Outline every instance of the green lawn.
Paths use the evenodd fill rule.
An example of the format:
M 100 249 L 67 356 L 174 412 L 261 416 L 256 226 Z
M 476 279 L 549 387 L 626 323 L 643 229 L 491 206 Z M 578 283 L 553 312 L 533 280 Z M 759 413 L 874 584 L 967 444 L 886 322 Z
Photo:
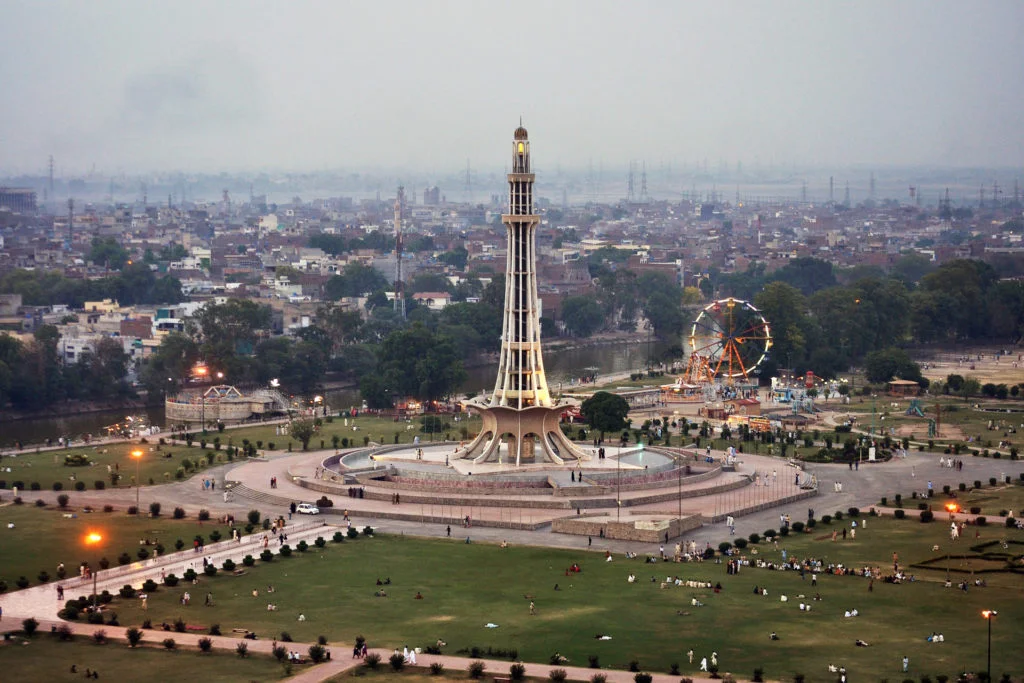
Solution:
M 78 482 L 90 490 L 95 489 L 97 480 L 106 488 L 112 487 L 112 474 L 120 474 L 120 486 L 132 486 L 136 475 L 136 463 L 129 453 L 139 448 L 145 453 L 138 463 L 139 475 L 143 485 L 164 483 L 175 480 L 186 458 L 191 462 L 182 474 L 186 477 L 210 465 L 205 453 L 210 453 L 216 463 L 225 462 L 227 455 L 225 449 L 230 434 L 219 435 L 223 443 L 220 451 L 215 453 L 211 442 L 205 450 L 199 447 L 198 440 L 192 448 L 154 444 L 112 444 L 39 452 L 25 452 L 17 456 L 0 458 L 0 464 L 3 468 L 0 478 L 4 483 L 3 488 L 10 489 L 18 482 L 22 484 L 19 488 L 26 491 L 25 497 L 31 496 L 31 488 L 35 483 L 44 490 L 52 490 L 54 483 L 59 483 L 65 492 L 74 493 Z M 65 456 L 84 454 L 90 464 L 83 466 L 65 466 Z M 108 473 L 108 465 L 113 471 Z
M 218 576 L 191 590 L 197 595 L 213 592 L 216 606 L 207 608 L 198 599 L 185 609 L 178 604 L 179 590 L 162 590 L 150 596 L 148 617 L 155 622 L 181 617 L 193 625 L 251 628 L 262 637 L 279 637 L 284 630 L 298 641 L 312 641 L 322 633 L 341 650 L 360 633 L 375 647 L 427 646 L 443 638 L 448 655 L 474 647 L 515 648 L 524 660 L 544 663 L 557 651 L 583 667 L 594 654 L 603 665 L 624 669 L 634 657 L 645 670 L 668 672 L 671 663 L 679 662 L 685 675 L 696 670 L 686 663 L 685 652 L 692 647 L 699 658 L 717 650 L 722 669 L 748 678 L 759 665 L 769 678 L 787 678 L 800 671 L 811 681 L 835 680 L 826 670 L 829 662 L 845 665 L 858 681 L 896 676 L 902 655 L 910 655 L 913 673 L 948 674 L 984 666 L 985 626 L 979 611 L 995 607 L 1000 613 L 993 632 L 994 671 L 1024 671 L 1024 654 L 1013 646 L 1016 625 L 1024 618 L 1024 577 L 991 576 L 990 587 L 961 591 L 942 587 L 940 571 L 913 571 L 930 579 L 896 586 L 878 581 L 869 593 L 867 579 L 823 575 L 815 589 L 796 572 L 746 568 L 732 577 L 717 563 L 649 565 L 640 560 L 604 562 L 601 553 L 525 547 L 500 548 L 490 545 L 389 536 L 348 542 L 258 565 L 242 577 Z M 871 518 L 856 540 L 832 543 L 830 527 L 786 539 L 779 551 L 762 542 L 759 557 L 777 560 L 783 547 L 792 555 L 818 557 L 852 566 L 874 565 L 885 568 L 896 551 L 905 565 L 935 557 L 932 546 L 946 544 L 945 525 Z M 659 586 L 667 574 L 722 583 L 724 591 Z M 114 603 L 123 623 L 140 623 L 144 617 L 136 602 Z M 982 538 L 1024 540 L 1024 532 L 985 528 Z M 799 594 L 812 595 L 821 593 L 811 612 L 798 611 Z M 377 578 L 391 578 L 387 597 L 375 597 Z M 943 645 L 928 644 L 924 638 L 935 630 L 947 638 Z M 584 572 L 566 577 L 565 568 L 577 561 Z M 753 596 L 753 585 L 768 587 L 769 597 Z M 842 613 L 855 607 L 862 614 L 848 620 Z M 857 638 L 871 642 L 871 648 L 854 647 Z M 528 614 L 531 595 L 539 614 Z M 770 631 L 780 634 L 778 642 L 767 639 Z M 637 583 L 626 582 L 628 573 L 636 573 Z M 594 635 L 611 635 L 613 640 L 597 640 Z M 705 606 L 691 606 L 694 597 Z
M 66 519 L 60 510 L 53 508 L 39 509 L 28 503 L 22 506 L 8 505 L 0 509 L 0 518 L 3 522 L 0 532 L 0 580 L 6 581 L 8 590 L 14 590 L 17 577 L 26 576 L 34 586 L 38 583 L 38 574 L 44 570 L 55 580 L 57 565 L 63 561 L 69 576 L 75 576 L 80 563 L 87 560 L 94 568 L 100 557 L 107 557 L 113 566 L 118 566 L 117 557 L 126 551 L 134 561 L 140 548 L 139 540 L 148 538 L 163 544 L 168 552 L 173 552 L 176 539 L 182 539 L 189 548 L 195 535 L 200 534 L 206 539 L 216 528 L 226 539 L 230 535 L 227 527 L 212 522 L 200 523 L 196 520 L 175 520 L 170 517 L 174 509 L 165 505 L 160 518 L 128 515 L 123 512 L 101 512 L 85 513 L 75 509 L 76 518 Z M 99 550 L 85 549 L 82 538 L 94 531 L 99 533 L 105 538 Z M 69 507 L 75 508 L 73 491 Z M 14 529 L 6 528 L 8 523 L 15 523 Z M 154 553 L 154 546 L 147 546 L 148 552 Z
M 310 450 L 320 449 L 321 440 L 325 449 L 332 448 L 332 437 L 338 436 L 340 446 L 343 439 L 349 439 L 349 447 L 362 446 L 365 438 L 377 443 L 394 444 L 396 432 L 400 443 L 411 443 L 416 435 L 424 442 L 444 440 L 446 435 L 455 440 L 463 439 L 462 428 L 466 428 L 468 434 L 473 435 L 479 431 L 482 422 L 476 417 L 467 418 L 465 414 L 439 416 L 449 427 L 433 434 L 422 432 L 420 418 L 403 418 L 396 422 L 394 418 L 366 415 L 355 418 L 336 417 L 325 420 L 309 444 Z M 268 424 L 227 430 L 221 436 L 223 442 L 229 435 L 238 446 L 246 439 L 260 447 L 269 449 L 272 442 L 275 449 L 287 449 L 290 441 L 288 435 L 275 434 L 275 425 Z M 291 445 L 294 450 L 301 450 L 301 444 L 292 438 Z
M 195 650 L 167 650 L 161 647 L 129 648 L 123 640 L 100 645 L 83 638 L 63 643 L 46 633 L 25 641 L 21 639 L 0 643 L 0 666 L 4 683 L 53 683 L 84 680 L 84 673 L 87 668 L 98 672 L 102 681 L 209 681 L 238 682 L 278 681 L 284 678 L 283 667 L 270 657 L 262 656 L 241 657 L 221 650 L 204 655 Z M 72 663 L 77 667 L 78 673 L 70 673 Z

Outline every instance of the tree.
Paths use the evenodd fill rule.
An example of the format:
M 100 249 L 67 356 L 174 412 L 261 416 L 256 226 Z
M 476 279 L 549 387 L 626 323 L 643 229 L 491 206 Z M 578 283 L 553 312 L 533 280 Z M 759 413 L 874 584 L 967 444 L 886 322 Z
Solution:
M 606 432 L 616 432 L 626 427 L 626 417 L 629 412 L 629 403 L 619 395 L 603 391 L 599 391 L 583 402 L 580 409 L 581 414 L 592 428 L 600 431 L 602 440 Z
M 468 251 L 461 245 L 454 248 L 452 251 L 443 253 L 437 257 L 440 261 L 447 264 L 460 271 L 464 270 L 468 261 Z
M 602 327 L 605 317 L 601 307 L 593 297 L 589 296 L 567 297 L 562 305 L 562 320 L 572 335 L 582 337 L 588 337 Z
M 890 348 L 869 353 L 865 360 L 865 375 L 869 381 L 878 383 L 887 382 L 895 378 L 918 382 L 922 381 L 920 366 L 912 361 L 909 356 L 904 350 L 896 348 Z
M 981 384 L 979 380 L 972 376 L 968 376 L 962 381 L 958 394 L 963 397 L 965 402 L 972 396 L 979 394 L 981 390 Z
M 90 251 L 87 258 L 92 263 L 103 266 L 111 270 L 121 270 L 122 266 L 127 262 L 129 256 L 127 251 L 119 244 L 115 238 L 111 237 L 102 238 L 96 237 L 92 242 Z
M 301 442 L 303 451 L 308 450 L 308 444 L 313 436 L 315 429 L 313 422 L 307 419 L 297 419 L 290 422 L 289 435 Z
M 406 396 L 411 396 L 423 401 L 446 399 L 464 381 L 466 374 L 461 359 L 451 338 L 434 332 L 418 321 L 406 329 L 394 331 L 385 338 L 379 350 L 377 373 L 383 380 L 385 390 Z

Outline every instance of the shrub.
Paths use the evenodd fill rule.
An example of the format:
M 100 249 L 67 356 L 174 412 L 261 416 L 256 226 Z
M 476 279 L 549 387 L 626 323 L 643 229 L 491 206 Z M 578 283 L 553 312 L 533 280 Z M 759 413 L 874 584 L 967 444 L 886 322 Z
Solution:
M 313 663 L 318 664 L 326 660 L 327 651 L 324 645 L 318 643 L 309 647 L 308 653 Z
M 172 515 L 174 519 L 181 519 L 185 518 L 186 514 L 184 509 L 180 507 L 175 507 L 173 511 L 173 515 Z
M 859 517 L 861 511 L 856 507 L 850 507 L 847 512 L 850 517 Z
M 137 515 L 138 513 L 138 507 L 133 505 L 127 508 L 126 513 L 130 515 Z
M 470 678 L 475 679 L 479 679 L 483 677 L 486 665 L 482 660 L 472 660 L 467 667 L 467 671 Z
M 670 675 L 679 675 L 680 671 L 678 663 L 673 662 L 670 666 Z
M 259 524 L 261 518 L 260 511 L 253 509 L 255 510 L 250 510 L 247 514 L 247 519 L 250 524 L 255 525 Z
M 805 528 L 805 524 L 801 521 L 797 521 L 792 524 L 792 529 L 795 533 L 799 533 L 803 532 Z
M 76 481 L 75 486 L 75 490 L 78 491 L 83 491 L 87 488 L 85 482 L 81 481 Z M 104 482 L 98 482 L 102 484 Z
M 176 648 L 176 641 L 172 638 L 167 638 L 162 641 L 163 647 L 169 650 L 172 650 Z
M 119 596 L 126 599 L 130 599 L 135 597 L 137 593 L 135 589 L 129 584 L 125 584 L 119 591 Z
M 250 555 L 246 555 L 242 561 L 243 565 L 247 567 L 252 567 L 255 563 L 255 559 Z
M 788 536 L 790 532 L 790 528 L 788 527 L 783 527 L 779 529 L 779 534 L 784 537 Z
M 976 489 L 980 489 L 982 486 L 982 484 L 980 480 L 975 480 L 974 483 L 974 488 Z
M 763 536 L 766 540 L 770 540 L 775 539 L 773 538 L 779 534 L 775 529 L 771 529 L 771 528 L 764 531 Z
M 40 583 L 47 583 L 50 579 L 48 572 L 43 569 L 37 576 L 37 578 Z
M 163 584 L 169 587 L 174 587 L 179 583 L 179 579 L 172 573 L 166 575 L 163 579 Z
M 836 521 L 840 521 L 843 519 L 844 515 L 841 511 L 836 511 L 833 516 Z
M 509 673 L 509 678 L 514 681 L 519 681 L 524 679 L 526 670 L 524 665 L 520 663 L 514 663 L 510 666 Z
M 755 532 L 756 533 L 751 533 L 748 538 L 748 539 L 751 544 L 755 544 L 759 543 L 760 539 L 760 535 Z
M 41 508 L 46 506 L 46 502 L 42 499 L 37 499 L 35 502 L 36 507 L 37 507 Z
M 236 564 L 230 559 L 226 559 L 222 564 L 222 568 L 226 571 L 233 572 L 236 566 Z
M 981 510 L 981 508 L 977 506 L 975 506 L 970 508 L 970 513 L 975 515 L 980 514 Z
M 367 537 L 373 536 L 374 530 L 371 526 L 367 525 L 362 530 L 362 534 Z
M 634 659 L 629 662 L 627 667 L 629 672 L 640 672 L 640 665 L 638 660 Z
M 736 548 L 742 550 L 747 547 L 748 543 L 747 539 L 743 538 L 737 538 L 734 544 Z
M 762 683 L 764 679 L 763 678 L 763 668 L 758 667 L 754 669 L 752 681 L 755 683 Z
M 152 517 L 159 517 L 161 509 L 161 504 L 155 501 L 150 503 L 149 507 L 150 513 Z
M 92 612 L 87 615 L 87 622 L 91 624 L 103 624 L 103 617 L 102 613 L 96 612 Z
M 326 541 L 323 537 L 319 536 L 315 539 L 314 543 L 317 548 L 321 548 L 325 547 L 326 543 Z
M 214 529 L 209 535 L 211 543 L 216 543 L 222 538 L 222 534 L 218 530 Z
M 27 588 L 30 584 L 30 581 L 26 577 L 22 575 L 15 582 L 18 588 L 21 589 Z
M 174 620 L 173 625 L 175 631 L 181 633 L 185 633 L 187 629 L 186 622 L 180 617 Z
M 731 542 L 725 541 L 719 544 L 718 548 L 720 553 L 724 555 L 729 551 L 732 546 Z
M 260 559 L 265 562 L 272 562 L 274 555 L 274 553 L 268 549 L 265 550 L 260 553 Z
M 207 653 L 211 651 L 213 642 L 211 638 L 207 637 L 203 637 L 198 640 L 198 646 L 201 652 Z
M 559 668 L 553 669 L 549 672 L 549 680 L 558 682 L 562 682 L 566 681 L 567 677 L 567 673 L 565 669 Z
M 105 630 L 99 629 L 94 631 L 92 635 L 93 640 L 98 644 L 106 644 L 108 640 Z M 68 628 L 69 633 L 71 628 Z
M 58 505 L 62 508 L 66 508 L 70 499 L 67 494 L 60 494 L 57 498 Z
M 22 621 L 22 630 L 26 636 L 31 638 L 34 634 L 38 628 L 39 622 L 35 619 L 30 617 Z
M 634 677 L 635 683 L 652 683 L 653 677 L 650 673 L 637 673 Z
M 136 647 L 143 638 L 143 634 L 141 630 L 135 627 L 131 627 L 126 632 L 126 636 L 130 647 L 132 648 Z
M 984 526 L 988 523 L 986 517 L 982 516 L 978 516 L 975 520 L 975 524 L 979 526 Z
M 280 547 L 279 552 L 282 557 L 288 557 L 292 554 L 292 550 L 290 546 L 286 544 Z M 263 551 L 266 552 L 268 551 Z
M 198 519 L 201 521 L 208 521 L 210 518 L 210 512 L 205 509 L 201 509 L 198 514 Z
M 827 514 L 822 516 L 821 520 L 822 524 L 828 525 L 831 524 L 832 520 L 832 516 Z
M 934 520 L 934 516 L 933 512 L 928 510 L 923 510 L 920 515 L 920 523 L 928 523 Z
M 378 653 L 374 653 L 370 652 L 364 659 L 364 663 L 366 667 L 372 670 L 376 670 L 380 666 L 381 657 Z
M 397 672 L 403 670 L 405 663 L 405 657 L 400 653 L 396 652 L 391 655 L 389 659 L 389 663 L 393 670 Z
M 344 536 L 343 532 L 337 530 L 332 537 L 332 541 L 336 543 L 340 543 L 344 542 Z
M 358 529 L 351 527 L 347 529 L 346 535 L 347 535 L 349 539 L 356 539 L 359 535 Z
M 962 482 L 958 484 L 958 490 L 962 492 L 965 492 L 967 488 L 966 483 Z
M 216 575 L 217 571 L 216 566 L 212 563 L 207 564 L 203 571 L 206 576 L 211 577 Z
M 242 641 L 236 644 L 236 653 L 239 657 L 244 658 L 248 655 L 248 645 L 246 641 Z
M 221 636 L 221 630 L 219 624 L 212 624 L 209 629 L 209 634 L 212 636 Z
M 905 517 L 905 511 L 902 509 L 896 509 L 894 513 L 894 517 L 897 519 L 904 519 Z
M 56 492 L 60 491 L 64 488 L 62 482 L 54 482 L 52 485 L 52 490 Z
M 444 674 L 444 665 L 437 662 L 435 662 L 430 665 L 430 671 L 431 675 L 438 676 Z
M 305 552 L 307 551 L 309 547 L 306 541 L 302 540 L 297 544 L 296 548 L 301 552 Z
M 143 591 L 148 593 L 157 591 L 158 587 L 157 583 L 152 579 L 147 579 L 143 585 Z

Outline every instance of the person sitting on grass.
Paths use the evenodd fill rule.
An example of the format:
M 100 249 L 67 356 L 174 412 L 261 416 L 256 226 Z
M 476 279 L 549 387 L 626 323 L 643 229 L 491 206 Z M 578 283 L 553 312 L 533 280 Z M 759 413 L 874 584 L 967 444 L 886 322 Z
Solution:
M 857 639 L 854 644 L 858 647 L 868 647 L 869 645 L 870 644 L 860 639 Z

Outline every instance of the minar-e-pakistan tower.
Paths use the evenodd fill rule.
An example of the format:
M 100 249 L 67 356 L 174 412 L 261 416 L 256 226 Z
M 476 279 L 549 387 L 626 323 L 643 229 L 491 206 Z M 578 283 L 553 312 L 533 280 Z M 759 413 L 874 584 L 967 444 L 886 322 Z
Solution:
M 480 434 L 456 455 L 479 462 L 503 462 L 515 465 L 545 461 L 563 465 L 565 460 L 588 459 L 589 455 L 563 435 L 559 427 L 559 415 L 572 402 L 553 400 L 548 389 L 542 355 L 536 272 L 535 238 L 540 219 L 533 211 L 533 188 L 535 176 L 531 171 L 530 146 L 526 129 L 521 126 L 514 131 L 512 172 L 508 174 L 509 212 L 501 217 L 507 229 L 507 255 L 505 279 L 505 296 L 500 361 L 494 390 L 490 396 L 474 399 L 468 406 L 482 415 L 483 424 Z

